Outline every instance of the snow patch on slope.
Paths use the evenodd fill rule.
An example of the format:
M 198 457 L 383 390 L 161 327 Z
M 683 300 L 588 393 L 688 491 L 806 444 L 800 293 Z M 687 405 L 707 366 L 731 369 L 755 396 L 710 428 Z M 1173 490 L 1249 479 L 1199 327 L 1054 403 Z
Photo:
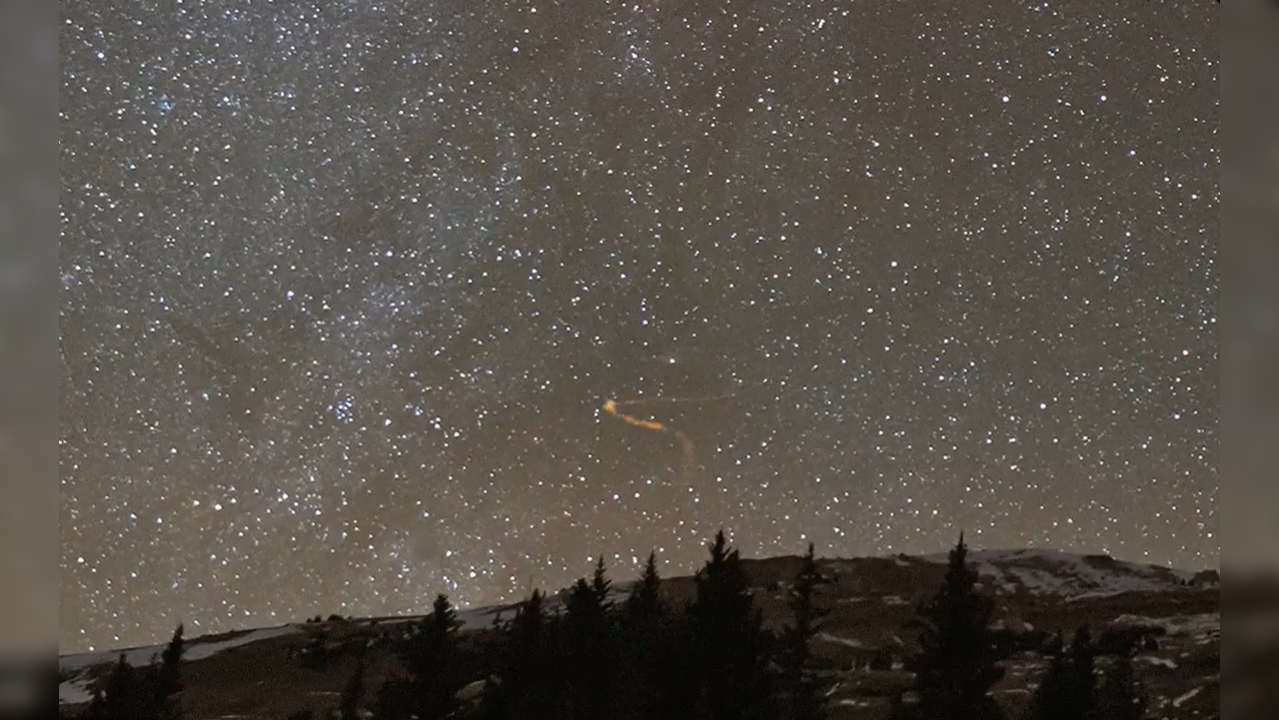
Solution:
M 1220 612 L 1194 615 L 1156 618 L 1130 614 L 1124 614 L 1113 620 L 1111 624 L 1117 627 L 1128 627 L 1152 629 L 1161 629 L 1169 636 L 1196 636 L 1220 633 L 1221 623 Z
M 1006 591 L 1022 588 L 1033 595 L 1053 595 L 1066 598 L 1101 597 L 1132 592 L 1161 592 L 1175 589 L 1193 577 L 1193 573 L 1149 565 L 1143 565 L 1110 559 L 1104 556 L 1084 556 L 1052 550 L 1029 549 L 1025 550 L 977 550 L 969 552 L 968 559 L 975 567 L 980 577 L 992 579 Z M 948 554 L 921 555 L 921 561 L 937 564 L 948 563 Z
M 228 640 L 208 643 L 193 642 L 184 646 L 182 660 L 189 662 L 205 659 L 226 650 L 273 638 L 298 633 L 298 627 L 290 625 L 253 631 Z
M 92 700 L 92 695 L 89 689 L 89 680 L 74 679 L 61 682 L 59 685 L 59 704 L 78 704 L 87 703 Z
M 1180 707 L 1185 702 L 1196 696 L 1203 690 L 1202 686 L 1193 689 L 1176 698 L 1172 702 L 1173 707 Z
M 127 664 L 134 667 L 145 666 L 164 651 L 166 645 L 156 645 L 128 649 L 97 652 L 63 656 L 59 658 L 59 668 L 61 672 L 75 672 L 99 665 L 116 663 L 122 654 Z M 190 662 L 204 659 L 223 651 L 233 648 L 276 637 L 301 632 L 297 625 L 289 625 L 250 631 L 227 640 L 203 642 L 198 639 L 189 641 L 184 644 L 182 660 Z
M 158 656 L 164 649 L 164 645 L 159 645 L 119 650 L 115 650 L 63 656 L 59 658 L 59 667 L 61 672 L 73 672 L 100 665 L 115 663 L 122 654 L 126 663 L 131 666 L 138 667 L 148 665 L 154 656 Z
M 864 649 L 866 646 L 858 640 L 850 638 L 846 638 L 822 632 L 817 635 L 818 639 L 831 643 L 859 649 Z
M 89 668 L 117 663 L 122 654 L 128 666 L 139 667 L 148 665 L 164 651 L 166 645 L 157 645 L 120 650 L 115 650 L 63 656 L 59 658 L 59 672 L 79 675 Z M 295 624 L 246 632 L 226 640 L 214 641 L 189 640 L 184 643 L 182 661 L 189 662 L 206 659 L 216 654 L 238 647 L 273 638 L 301 632 Z M 59 702 L 70 704 L 88 703 L 93 698 L 89 688 L 92 679 L 83 677 L 74 677 L 59 683 Z

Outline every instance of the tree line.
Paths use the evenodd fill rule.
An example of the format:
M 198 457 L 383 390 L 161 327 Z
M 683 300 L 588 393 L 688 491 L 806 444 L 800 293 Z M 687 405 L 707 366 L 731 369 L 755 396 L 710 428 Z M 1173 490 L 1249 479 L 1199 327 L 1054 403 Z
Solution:
M 166 648 L 147 665 L 139 668 L 132 667 L 122 652 L 107 679 L 104 687 L 95 689 L 88 711 L 90 720 L 183 720 L 179 696 L 182 689 L 181 660 L 184 644 L 183 625 L 179 624 Z
M 695 597 L 679 604 L 664 595 L 653 553 L 640 578 L 624 595 L 614 593 L 602 557 L 590 578 L 580 578 L 563 597 L 562 606 L 552 611 L 546 595 L 536 590 L 517 606 L 510 620 L 496 619 L 491 633 L 476 633 L 462 643 L 457 613 L 446 595 L 437 596 L 431 614 L 415 624 L 393 645 L 400 671 L 374 688 L 368 681 L 365 646 L 332 714 L 343 720 L 372 717 L 376 720 L 812 720 L 829 717 L 828 695 L 835 681 L 811 653 L 811 644 L 829 611 L 819 604 L 816 589 L 823 582 L 811 544 L 789 589 L 790 622 L 778 633 L 766 628 L 738 551 L 729 547 L 722 530 L 709 547 L 710 557 L 694 577 Z M 1004 676 L 998 663 L 1010 653 L 990 627 L 995 602 L 977 589 L 977 571 L 968 562 L 963 535 L 950 553 L 944 581 L 934 596 L 918 608 L 918 647 L 904 664 L 915 676 L 915 687 L 894 697 L 890 710 L 892 720 L 1002 720 L 1007 716 L 990 691 Z M 1046 650 L 1050 664 L 1031 701 L 1026 720 L 1141 720 L 1146 705 L 1132 666 L 1133 641 L 1115 652 L 1102 681 L 1098 684 L 1097 647 L 1087 627 L 1081 627 L 1067 644 L 1059 633 Z M 121 659 L 90 707 L 92 720 L 180 720 L 182 629 L 180 625 L 165 652 L 146 668 L 134 669 Z M 306 709 L 289 720 L 317 717 Z

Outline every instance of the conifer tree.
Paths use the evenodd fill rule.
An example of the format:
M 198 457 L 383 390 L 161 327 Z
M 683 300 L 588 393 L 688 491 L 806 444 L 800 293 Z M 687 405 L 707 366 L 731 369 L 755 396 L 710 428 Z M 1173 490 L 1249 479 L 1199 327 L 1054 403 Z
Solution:
M 529 598 L 520 605 L 511 623 L 510 630 L 512 642 L 518 652 L 526 651 L 534 653 L 542 649 L 548 619 L 545 607 L 545 596 L 539 589 L 534 589 Z
M 570 631 L 584 635 L 601 631 L 605 616 L 605 609 L 601 600 L 602 597 L 585 578 L 580 578 L 570 590 L 565 600 L 567 626 Z
M 811 542 L 795 580 L 789 603 L 794 619 L 793 624 L 786 628 L 783 638 L 783 682 L 789 696 L 787 717 L 793 720 L 815 720 L 824 716 L 824 697 L 816 680 L 810 671 L 811 659 L 810 643 L 829 611 L 817 608 L 815 601 L 815 587 L 821 578 L 815 561 L 814 546 Z
M 182 629 L 180 625 L 162 655 L 153 655 L 150 663 L 144 668 L 132 668 L 122 653 L 107 679 L 105 696 L 98 699 L 96 709 L 90 709 L 96 716 L 113 720 L 181 720 L 181 711 L 177 694 L 180 689 L 180 662 L 182 646 Z
M 421 720 L 440 720 L 455 710 L 455 697 L 464 680 L 456 671 L 457 641 L 456 635 L 460 626 L 456 611 L 445 594 L 438 594 L 433 604 L 432 613 L 414 626 L 399 654 L 401 662 L 408 674 L 408 678 L 388 680 L 379 690 L 376 701 L 375 716 L 380 720 L 405 720 L 413 716 Z
M 683 720 L 706 718 L 704 702 L 705 671 L 708 665 L 704 658 L 705 652 L 697 636 L 696 624 L 690 613 L 667 613 L 658 621 L 655 654 L 656 662 L 650 677 L 657 690 L 643 706 L 646 720 L 665 720 L 672 718 Z
M 606 611 L 611 608 L 612 604 L 608 597 L 612 585 L 611 581 L 607 576 L 605 562 L 602 554 L 598 559 L 593 574 L 591 586 L 593 591 L 598 597 L 598 601 L 601 608 Z
M 627 612 L 631 618 L 641 620 L 652 620 L 662 613 L 661 600 L 659 593 L 661 580 L 656 567 L 655 552 L 651 552 L 640 580 L 632 588 L 626 602 Z
M 479 715 L 486 720 L 495 720 L 518 717 L 522 720 L 556 720 L 559 712 L 559 686 L 553 669 L 555 665 L 553 627 L 544 607 L 544 595 L 538 590 L 534 590 L 531 596 L 521 604 L 515 616 L 506 628 L 506 646 L 498 681 L 487 685 L 483 697 Z
M 135 670 L 126 662 L 125 656 L 122 652 L 107 681 L 105 708 L 105 715 L 108 720 L 139 720 L 147 716 L 147 708 L 142 704 Z
M 177 696 L 182 691 L 181 672 L 181 661 L 184 645 L 184 625 L 179 623 L 170 641 L 161 655 L 159 667 L 155 669 L 154 691 L 155 695 L 155 704 L 161 720 L 178 720 L 181 716 L 180 700 Z
M 684 617 L 671 614 L 660 596 L 661 577 L 657 569 L 655 554 L 651 551 L 640 579 L 632 585 L 620 614 L 618 627 L 620 648 L 617 673 L 617 688 L 622 717 L 640 720 L 665 720 L 679 717 L 678 708 L 691 704 L 685 697 L 682 686 L 692 673 L 685 634 Z
M 989 694 L 994 684 L 1001 679 L 1003 672 L 996 665 L 988 630 L 994 601 L 976 591 L 977 572 L 967 564 L 967 547 L 961 532 L 958 544 L 950 551 L 948 567 L 943 584 L 932 601 L 921 608 L 922 628 L 919 639 L 922 650 L 914 663 L 920 700 L 918 711 L 926 720 L 988 720 L 1003 715 Z
M 566 670 L 568 717 L 589 720 L 603 716 L 609 699 L 614 661 L 606 600 L 610 584 L 607 578 L 601 558 L 589 583 L 582 577 L 568 593 L 563 626 Z
M 710 549 L 711 557 L 695 577 L 697 597 L 690 610 L 694 636 L 702 667 L 703 691 L 702 700 L 709 720 L 735 720 L 775 717 L 777 712 L 768 677 L 765 635 L 761 611 L 754 606 L 749 580 L 741 564 L 739 552 L 728 548 L 722 529 Z

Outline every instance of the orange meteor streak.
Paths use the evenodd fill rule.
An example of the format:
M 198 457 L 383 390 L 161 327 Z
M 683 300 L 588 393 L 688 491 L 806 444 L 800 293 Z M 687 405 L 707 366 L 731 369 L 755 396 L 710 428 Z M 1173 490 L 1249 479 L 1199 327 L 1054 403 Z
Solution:
M 662 396 L 624 400 L 606 399 L 602 407 L 603 411 L 632 426 L 673 435 L 681 443 L 684 459 L 684 473 L 687 480 L 692 480 L 696 452 L 694 443 L 684 433 L 655 421 L 635 417 L 620 411 L 618 406 L 663 403 L 701 403 L 716 402 L 736 397 L 744 388 L 733 392 L 716 395 L 696 397 L 676 397 Z M 803 386 L 774 394 L 774 400 L 808 390 Z M 765 383 L 757 383 L 747 387 L 763 387 Z
M 629 424 L 641 428 L 668 433 L 675 436 L 680 442 L 683 450 L 686 473 L 690 472 L 695 458 L 695 448 L 691 440 L 681 432 L 668 427 L 658 422 L 634 417 L 618 411 L 617 407 L 618 403 L 614 400 L 610 399 L 603 404 L 603 410 Z
M 614 415 L 625 422 L 643 428 L 660 431 L 669 432 L 670 430 L 660 423 L 636 418 L 617 411 L 617 403 L 613 400 L 607 400 L 603 409 L 607 412 Z

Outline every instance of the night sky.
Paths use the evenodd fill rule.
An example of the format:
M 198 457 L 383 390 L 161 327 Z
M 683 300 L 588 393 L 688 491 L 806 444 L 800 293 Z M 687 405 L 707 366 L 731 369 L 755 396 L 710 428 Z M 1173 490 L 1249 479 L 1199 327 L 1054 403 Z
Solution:
M 1207 2 L 800 2 L 370 0 L 266 3 L 112 0 L 64 6 L 61 22 L 61 651 L 161 642 L 180 620 L 193 635 L 325 615 L 422 612 L 440 590 L 465 606 L 517 599 L 530 586 L 563 587 L 602 552 L 622 581 L 656 548 L 666 573 L 692 571 L 719 526 L 747 556 L 801 553 L 810 539 L 822 556 L 944 551 L 962 528 L 976 547 L 1052 547 L 1191 568 L 1218 565 L 1218 5 Z

